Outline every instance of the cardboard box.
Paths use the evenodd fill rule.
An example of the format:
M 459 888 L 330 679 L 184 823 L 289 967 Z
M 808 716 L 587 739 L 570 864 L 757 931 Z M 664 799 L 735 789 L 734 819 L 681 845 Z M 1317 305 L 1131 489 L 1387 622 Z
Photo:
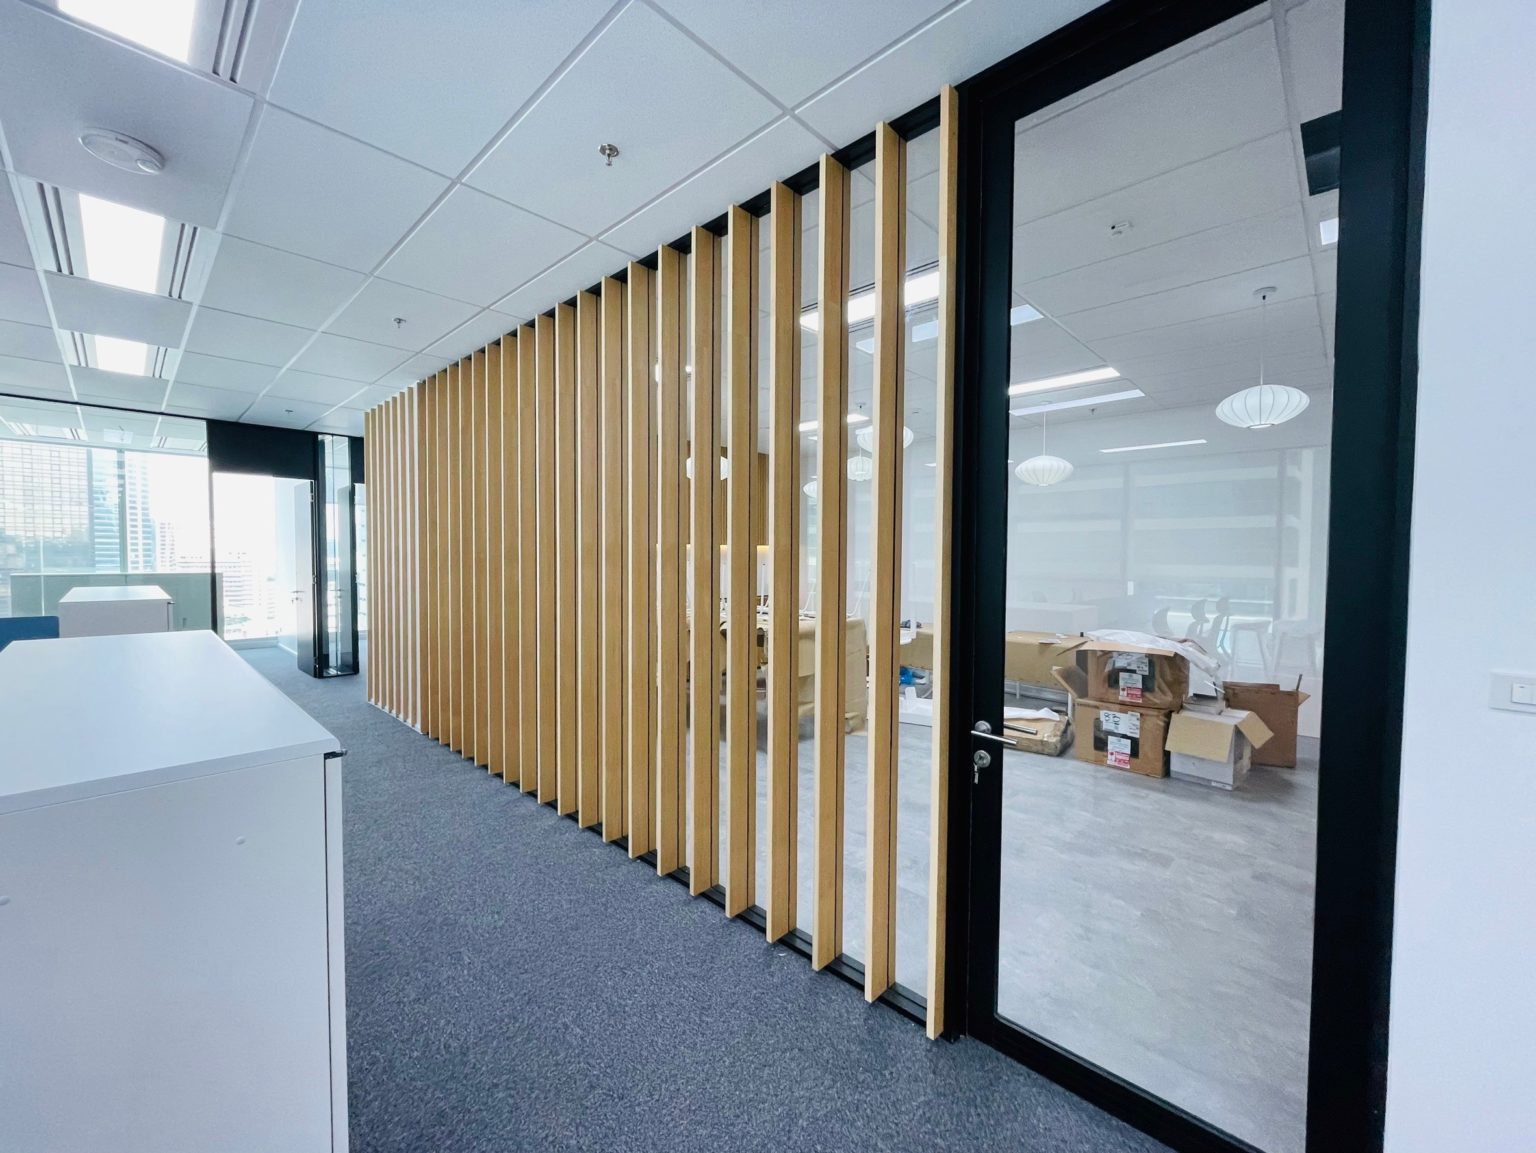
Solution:
M 1010 631 L 1005 636 L 1004 663 L 1004 679 L 1034 685 L 1050 686 L 1052 682 L 1051 672 L 1054 667 L 1069 663 L 1071 659 L 1068 654 L 1083 644 L 1085 640 L 1080 636 L 1064 636 L 1059 634 L 1029 631 Z
M 1076 649 L 1078 664 L 1086 672 L 1087 686 L 1084 694 L 1088 699 L 1166 710 L 1179 710 L 1189 692 L 1190 678 L 1188 660 L 1181 654 L 1137 646 L 1089 640 Z
M 1065 716 L 1053 721 L 1034 718 L 1005 718 L 1003 724 L 1003 735 L 1015 741 L 1018 751 L 1034 753 L 1054 757 L 1062 755 L 1072 737 L 1072 724 Z
M 1256 714 L 1245 710 L 1229 709 L 1219 714 L 1184 710 L 1173 715 L 1166 739 L 1172 777 L 1231 789 L 1242 783 L 1247 774 L 1253 749 L 1263 746 L 1271 737 L 1271 731 Z
M 1300 690 L 1301 677 L 1298 675 L 1296 686 L 1288 691 L 1276 683 L 1228 682 L 1226 686 L 1229 707 L 1250 711 L 1258 715 L 1273 735 L 1254 755 L 1252 763 L 1269 766 L 1295 768 L 1297 757 L 1298 712 L 1311 695 Z
M 1073 745 L 1077 759 L 1152 777 L 1167 777 L 1165 746 L 1169 717 L 1166 711 L 1139 708 L 1112 703 L 1077 700 L 1074 705 L 1074 719 L 1079 736 Z

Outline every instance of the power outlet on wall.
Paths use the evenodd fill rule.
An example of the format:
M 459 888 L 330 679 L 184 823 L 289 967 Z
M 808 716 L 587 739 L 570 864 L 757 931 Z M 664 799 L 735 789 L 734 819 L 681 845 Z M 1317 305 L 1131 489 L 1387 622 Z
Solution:
M 1536 713 L 1536 672 L 1517 673 L 1496 670 L 1491 674 L 1490 707 L 1512 711 Z

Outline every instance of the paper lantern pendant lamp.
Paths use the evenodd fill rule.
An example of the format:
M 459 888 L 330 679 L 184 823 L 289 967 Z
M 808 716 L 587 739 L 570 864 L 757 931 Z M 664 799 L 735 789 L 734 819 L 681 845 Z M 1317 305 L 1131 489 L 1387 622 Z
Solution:
M 1053 455 L 1041 454 L 1030 458 L 1017 465 L 1014 471 L 1020 481 L 1034 486 L 1045 487 L 1057 484 L 1071 476 L 1075 467 L 1067 460 Z

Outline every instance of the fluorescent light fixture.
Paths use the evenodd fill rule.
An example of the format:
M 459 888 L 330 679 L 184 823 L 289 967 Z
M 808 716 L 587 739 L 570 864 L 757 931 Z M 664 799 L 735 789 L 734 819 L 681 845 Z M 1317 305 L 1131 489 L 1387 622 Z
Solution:
M 1334 217 L 1320 220 L 1319 227 L 1320 241 L 1322 246 L 1329 246 L 1337 243 L 1338 235 L 1339 217 Z
M 1010 309 L 1010 326 L 1019 326 L 1040 319 L 1043 315 L 1029 304 L 1021 304 Z
M 937 301 L 939 293 L 939 274 L 937 268 L 912 274 L 904 281 L 903 304 L 906 310 Z M 846 322 L 850 328 L 874 321 L 876 306 L 874 288 L 865 288 L 848 295 L 846 307 Z M 810 331 L 819 330 L 819 314 L 816 305 L 801 310 L 800 325 Z
M 84 194 L 78 196 L 85 253 L 85 276 L 94 281 L 147 293 L 158 292 L 161 259 L 166 221 L 160 216 Z
M 151 350 L 146 343 L 113 337 L 93 336 L 95 367 L 112 372 L 144 376 L 149 374 Z
M 852 425 L 867 423 L 870 419 L 867 415 L 856 413 L 850 413 L 847 417 L 847 424 Z M 803 433 L 816 431 L 819 423 L 815 420 L 801 422 L 798 426 L 798 431 Z
M 1012 416 L 1025 416 L 1084 407 L 1089 407 L 1119 401 L 1139 398 L 1145 395 L 1141 389 L 1132 389 L 1112 393 L 1036 405 L 1010 410 Z
M 57 9 L 68 15 L 183 63 L 188 63 L 197 0 L 57 0 Z
M 1100 449 L 1101 453 L 1109 454 L 1181 447 L 1203 445 L 1209 443 L 1205 438 L 1195 439 L 1106 448 Z
M 1110 380 L 1120 378 L 1120 372 L 1109 365 L 1097 368 L 1013 384 L 1008 387 L 1008 395 L 1012 396 Z

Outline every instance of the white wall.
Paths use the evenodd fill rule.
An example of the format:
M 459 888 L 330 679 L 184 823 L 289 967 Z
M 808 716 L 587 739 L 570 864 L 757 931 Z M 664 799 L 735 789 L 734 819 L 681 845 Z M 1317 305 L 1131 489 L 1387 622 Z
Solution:
M 1529 65 L 1536 54 L 1536 5 L 1527 0 L 1434 0 L 1420 328 L 1420 368 L 1386 1135 L 1388 1153 L 1501 1152 L 1536 1149 L 1536 1098 L 1529 1081 L 1536 1064 L 1536 718 L 1488 708 L 1489 669 L 1536 670 L 1536 520 L 1529 505 L 1536 396 L 1531 379 L 1536 360 L 1536 230 L 1531 219 L 1536 178 L 1536 84 Z

